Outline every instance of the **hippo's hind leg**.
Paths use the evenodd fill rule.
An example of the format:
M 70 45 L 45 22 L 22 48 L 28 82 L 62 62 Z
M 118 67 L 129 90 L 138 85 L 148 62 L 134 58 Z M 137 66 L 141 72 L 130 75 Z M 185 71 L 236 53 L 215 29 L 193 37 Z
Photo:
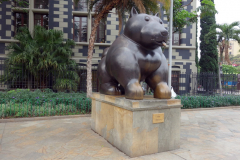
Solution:
M 168 70 L 166 61 L 163 61 L 160 67 L 154 72 L 149 76 L 147 77 L 145 81 L 150 87 L 150 88 L 154 90 L 154 98 L 165 99 L 170 99 L 171 97 L 171 91 L 167 84 L 168 78 Z
M 114 79 L 107 73 L 106 68 L 105 61 L 106 57 L 103 57 L 99 64 L 98 69 L 98 74 L 100 83 L 99 87 L 100 93 L 110 95 L 119 95 L 123 94 L 123 90 L 118 86 L 118 82 Z

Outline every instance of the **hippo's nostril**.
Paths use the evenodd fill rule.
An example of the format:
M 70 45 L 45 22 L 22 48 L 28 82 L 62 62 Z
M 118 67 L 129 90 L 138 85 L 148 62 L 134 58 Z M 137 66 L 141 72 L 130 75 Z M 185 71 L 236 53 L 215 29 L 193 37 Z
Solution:
M 166 31 L 162 31 L 161 34 L 163 36 L 167 36 L 168 34 L 168 32 Z

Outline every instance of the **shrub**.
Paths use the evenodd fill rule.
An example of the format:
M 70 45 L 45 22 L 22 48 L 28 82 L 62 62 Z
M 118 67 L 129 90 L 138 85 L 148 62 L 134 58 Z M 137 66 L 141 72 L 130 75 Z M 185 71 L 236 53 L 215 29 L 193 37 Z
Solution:
M 44 116 L 61 115 L 78 114 L 89 113 L 91 110 L 91 99 L 86 97 L 86 93 L 66 93 L 62 92 L 54 93 L 50 89 L 46 89 L 42 91 L 40 90 L 36 90 L 33 92 L 29 90 L 17 89 L 18 90 L 13 90 L 6 92 L 0 92 L 0 117 L 17 117 L 40 116 Z
M 61 91 L 68 90 L 75 90 L 80 78 L 77 73 L 77 65 L 75 61 L 71 59 L 72 53 L 72 48 L 75 44 L 74 41 L 69 39 L 65 40 L 63 36 L 63 32 L 58 30 L 51 29 L 47 30 L 43 27 L 39 26 L 35 26 L 34 30 L 32 34 L 29 32 L 28 28 L 24 27 L 20 27 L 19 30 L 14 38 L 20 42 L 16 43 L 12 43 L 6 48 L 9 49 L 9 54 L 7 54 L 6 65 L 4 72 L 4 74 L 0 76 L 0 82 L 9 84 L 10 82 L 13 86 L 17 81 L 24 82 L 28 85 L 28 88 L 45 88 L 53 85 L 54 89 Z
M 189 108 L 201 108 L 218 107 L 234 105 L 240 105 L 240 96 L 227 95 L 225 96 L 190 96 L 177 96 L 176 99 L 181 99 L 181 102 L 183 106 L 182 108 L 184 109 Z

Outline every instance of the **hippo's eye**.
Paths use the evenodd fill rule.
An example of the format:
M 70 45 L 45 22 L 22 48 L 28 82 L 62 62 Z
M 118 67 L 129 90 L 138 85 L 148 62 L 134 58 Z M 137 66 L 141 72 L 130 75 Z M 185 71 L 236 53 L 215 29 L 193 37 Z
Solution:
M 163 24 L 162 20 L 161 22 L 160 20 L 160 24 Z
M 150 19 L 147 15 L 145 18 L 145 21 L 149 21 Z

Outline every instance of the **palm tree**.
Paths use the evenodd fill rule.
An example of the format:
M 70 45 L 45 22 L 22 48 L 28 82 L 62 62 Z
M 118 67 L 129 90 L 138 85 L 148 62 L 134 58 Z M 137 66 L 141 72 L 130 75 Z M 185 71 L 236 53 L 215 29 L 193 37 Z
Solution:
M 89 13 L 90 12 L 91 12 L 93 8 L 93 7 L 96 3 L 95 11 L 96 15 L 92 29 L 89 41 L 88 51 L 87 70 L 87 97 L 90 97 L 92 94 L 92 75 L 91 71 L 92 61 L 92 57 L 94 46 L 95 36 L 97 28 L 101 20 L 101 19 L 105 18 L 112 9 L 115 8 L 120 18 L 120 22 L 121 24 L 122 17 L 126 11 L 130 11 L 131 8 L 134 7 L 141 13 L 148 12 L 156 13 L 159 10 L 158 5 L 159 0 L 94 0 L 96 1 L 87 0 L 87 1 L 90 5 Z M 75 4 L 77 1 L 79 0 L 75 0 Z
M 240 31 L 239 24 L 240 26 L 240 22 L 234 22 L 230 24 L 218 24 L 211 26 L 210 31 L 205 37 L 206 42 L 208 42 L 209 38 L 213 35 L 217 35 L 217 41 L 220 46 L 220 57 L 221 63 L 223 60 L 223 51 L 225 51 L 225 61 L 229 64 L 231 64 L 231 62 L 229 59 L 228 48 L 229 50 L 229 40 L 236 40 L 240 45 L 240 39 L 239 35 Z
M 69 59 L 72 55 L 72 47 L 76 43 L 72 40 L 67 40 L 64 42 L 63 36 L 63 32 L 58 30 L 47 30 L 39 25 L 34 28 L 33 34 L 30 34 L 29 30 L 24 27 L 20 27 L 18 32 L 14 38 L 20 42 L 18 43 L 11 43 L 8 48 L 11 52 L 6 56 L 8 56 L 7 63 L 7 69 L 5 73 L 1 78 L 1 82 L 20 80 L 28 81 L 30 88 L 31 81 L 34 79 L 40 87 L 46 88 L 47 84 L 50 83 L 51 79 L 55 76 L 56 81 L 53 88 L 60 90 L 74 90 L 77 88 L 77 84 L 79 80 L 79 77 L 76 71 L 76 61 Z

